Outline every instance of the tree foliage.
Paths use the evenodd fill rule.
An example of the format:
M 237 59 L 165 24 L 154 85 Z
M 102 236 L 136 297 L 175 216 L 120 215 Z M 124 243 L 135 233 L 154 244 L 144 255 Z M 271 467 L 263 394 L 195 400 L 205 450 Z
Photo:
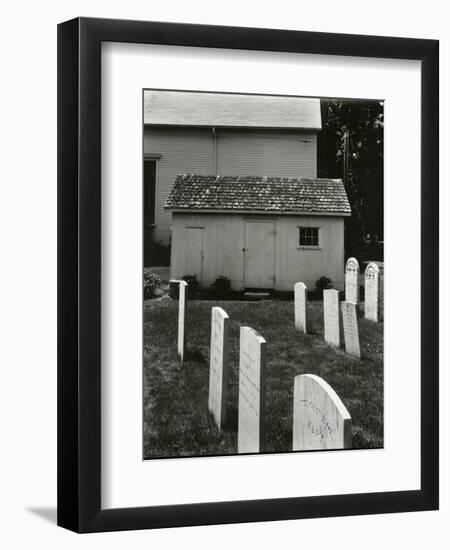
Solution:
M 321 103 L 323 128 L 318 137 L 318 177 L 343 178 L 353 215 L 345 221 L 345 247 L 347 256 L 354 255 L 362 259 L 382 259 L 383 227 L 383 150 L 384 128 L 384 106 L 382 101 L 374 100 L 357 100 L 323 99 Z

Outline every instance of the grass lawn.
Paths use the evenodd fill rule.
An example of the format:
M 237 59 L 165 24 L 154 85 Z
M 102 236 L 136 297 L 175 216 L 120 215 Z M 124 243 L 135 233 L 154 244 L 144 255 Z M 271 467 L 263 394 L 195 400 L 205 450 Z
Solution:
M 309 302 L 308 307 L 314 333 L 306 336 L 294 331 L 294 301 L 271 300 L 256 302 L 228 301 L 191 301 L 188 305 L 186 324 L 188 352 L 185 363 L 181 366 L 176 351 L 178 304 L 175 300 L 146 301 L 144 309 L 144 458 L 183 456 L 237 454 L 237 444 L 239 326 L 251 326 L 267 340 L 266 359 L 266 452 L 284 452 L 292 450 L 293 381 L 296 375 L 306 373 L 319 375 L 335 389 L 353 418 L 353 448 L 378 448 L 383 446 L 383 324 L 360 319 L 361 361 L 327 345 L 323 339 L 323 305 L 321 301 Z M 220 305 L 230 316 L 229 388 L 228 395 L 228 426 L 223 432 L 218 432 L 208 411 L 209 355 L 211 306 Z

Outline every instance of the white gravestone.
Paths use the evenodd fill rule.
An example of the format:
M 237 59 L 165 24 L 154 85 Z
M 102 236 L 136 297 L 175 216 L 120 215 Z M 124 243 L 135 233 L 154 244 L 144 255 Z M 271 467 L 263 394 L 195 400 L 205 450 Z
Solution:
M 323 293 L 324 329 L 324 340 L 328 343 L 339 348 L 341 341 L 341 325 L 340 316 L 339 295 L 339 291 L 332 289 L 325 289 Z
M 345 349 L 347 353 L 359 358 L 361 357 L 360 350 L 359 336 L 357 306 L 354 302 L 343 301 L 341 304 L 343 324 L 344 333 Z
M 240 334 L 239 379 L 238 433 L 238 453 L 258 453 L 263 450 L 264 432 L 265 367 L 265 353 L 266 341 L 259 333 L 249 327 L 241 327 Z
M 185 360 L 184 359 L 185 351 L 186 348 L 185 343 L 185 326 L 186 304 L 186 290 L 188 285 L 184 280 L 178 281 L 179 287 L 179 299 L 178 330 L 178 341 L 177 345 L 178 355 L 181 361 Z
M 377 264 L 371 262 L 367 266 L 365 272 L 365 295 L 364 314 L 366 319 L 378 322 L 379 320 L 379 302 L 380 294 L 379 283 L 380 279 L 379 274 L 379 269 Z
M 212 307 L 211 314 L 211 333 L 209 390 L 208 406 L 209 410 L 213 415 L 219 430 L 222 429 L 226 421 L 227 381 L 228 353 L 228 328 L 229 316 L 221 307 Z
M 380 321 L 384 321 L 384 267 L 380 269 L 379 282 L 379 319 Z
M 352 257 L 347 260 L 345 271 L 345 300 L 358 304 L 359 302 L 359 276 L 360 270 L 358 261 Z
M 303 282 L 299 282 L 294 285 L 294 298 L 295 320 L 295 330 L 302 331 L 305 335 L 307 332 L 307 287 Z
M 339 397 L 329 384 L 319 377 L 311 374 L 297 375 L 294 380 L 293 438 L 293 450 L 348 449 L 352 447 L 352 421 L 349 413 Z

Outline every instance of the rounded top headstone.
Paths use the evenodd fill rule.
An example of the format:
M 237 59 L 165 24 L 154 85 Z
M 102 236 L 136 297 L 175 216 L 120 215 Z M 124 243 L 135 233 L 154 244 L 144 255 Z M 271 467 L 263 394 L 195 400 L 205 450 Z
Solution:
M 317 375 L 309 374 L 297 375 L 294 380 L 294 405 L 293 450 L 310 450 L 351 448 L 351 416 L 340 398 L 330 385 Z
M 351 257 L 347 260 L 346 265 L 346 271 L 359 271 L 359 264 L 357 259 L 353 257 Z
M 365 272 L 365 279 L 373 279 L 377 277 L 379 273 L 379 268 L 377 264 L 373 262 L 370 262 L 367 266 Z

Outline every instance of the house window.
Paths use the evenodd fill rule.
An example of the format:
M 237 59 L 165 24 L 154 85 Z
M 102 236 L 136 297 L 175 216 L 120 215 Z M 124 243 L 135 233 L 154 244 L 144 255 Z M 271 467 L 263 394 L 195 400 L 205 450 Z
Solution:
M 319 228 L 309 227 L 299 227 L 299 246 L 310 246 L 319 247 Z
M 146 159 L 144 162 L 144 180 L 143 184 L 144 196 L 144 222 L 147 227 L 153 225 L 155 222 L 155 205 L 156 183 L 156 160 L 150 160 Z

